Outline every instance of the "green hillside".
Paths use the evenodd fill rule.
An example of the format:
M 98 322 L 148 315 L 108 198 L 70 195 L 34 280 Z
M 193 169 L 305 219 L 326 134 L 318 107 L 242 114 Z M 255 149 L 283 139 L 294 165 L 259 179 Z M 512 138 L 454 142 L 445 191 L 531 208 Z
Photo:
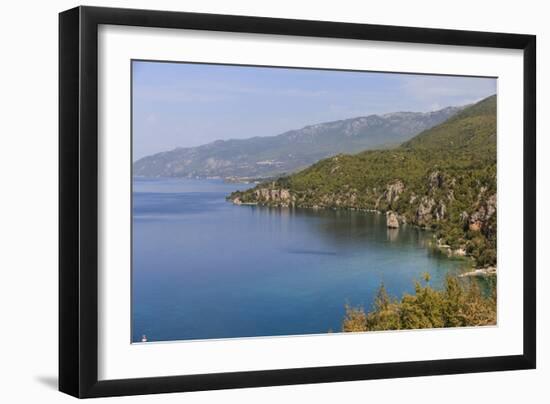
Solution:
M 496 96 L 491 96 L 464 110 L 443 123 L 421 133 L 410 140 L 402 144 L 402 148 L 421 149 L 427 149 L 431 150 L 435 149 L 452 150 L 455 152 L 465 152 L 473 158 L 483 158 L 496 159 Z
M 255 203 L 273 206 L 291 206 L 315 208 L 340 208 L 374 210 L 387 213 L 389 226 L 392 219 L 400 225 L 411 224 L 435 230 L 440 246 L 450 254 L 473 256 L 479 266 L 496 266 L 496 96 L 491 96 L 469 107 L 442 123 L 421 133 L 397 148 L 389 150 L 372 150 L 353 155 L 338 155 L 322 160 L 300 172 L 273 182 L 265 183 L 245 192 L 235 192 L 229 198 L 235 203 Z

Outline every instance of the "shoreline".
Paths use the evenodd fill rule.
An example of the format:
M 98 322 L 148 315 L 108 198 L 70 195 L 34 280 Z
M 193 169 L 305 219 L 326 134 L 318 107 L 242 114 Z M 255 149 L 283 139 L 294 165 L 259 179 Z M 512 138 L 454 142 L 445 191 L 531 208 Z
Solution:
M 480 268 L 476 268 L 472 270 L 458 275 L 459 278 L 472 277 L 480 277 L 497 276 L 497 267 L 491 266 L 492 267 Z
M 241 202 L 239 198 L 232 198 L 228 194 L 226 201 L 239 206 L 243 205 L 254 206 L 263 206 L 273 208 L 290 209 L 299 208 L 297 209 L 324 210 L 356 211 L 381 215 L 387 213 L 380 210 L 364 208 L 342 207 L 330 207 L 314 205 L 312 206 L 299 206 L 295 205 L 287 206 L 273 205 L 256 202 Z M 434 242 L 429 244 L 431 248 L 445 255 L 451 259 L 469 259 L 473 260 L 473 257 L 466 252 L 464 248 L 459 248 L 454 250 L 448 245 L 440 243 L 440 240 L 435 239 L 434 233 Z M 472 264 L 467 271 L 458 275 L 459 278 L 472 277 L 484 277 L 497 275 L 497 268 L 494 266 L 483 268 L 477 268 Z M 401 222 L 399 227 L 410 225 L 418 230 L 428 232 L 434 232 L 431 229 L 411 223 Z

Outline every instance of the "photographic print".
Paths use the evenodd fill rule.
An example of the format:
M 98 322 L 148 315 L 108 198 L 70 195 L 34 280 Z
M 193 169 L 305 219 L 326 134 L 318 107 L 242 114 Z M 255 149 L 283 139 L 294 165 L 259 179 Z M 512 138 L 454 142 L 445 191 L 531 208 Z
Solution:
M 479 77 L 132 60 L 132 343 L 381 331 L 490 326 L 497 325 L 497 78 Z

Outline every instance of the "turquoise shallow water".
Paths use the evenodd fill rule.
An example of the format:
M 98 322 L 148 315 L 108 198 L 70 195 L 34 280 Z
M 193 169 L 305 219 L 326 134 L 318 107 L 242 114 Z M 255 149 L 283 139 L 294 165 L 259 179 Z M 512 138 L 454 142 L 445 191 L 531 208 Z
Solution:
M 441 286 L 447 272 L 458 272 L 464 261 L 449 259 L 433 252 L 426 246 L 431 234 L 409 226 L 394 230 L 386 229 L 384 216 L 371 213 L 346 211 L 270 208 L 254 206 L 236 206 L 225 201 L 225 196 L 234 190 L 249 187 L 244 184 L 226 184 L 219 180 L 159 179 L 136 179 L 133 184 L 132 341 L 139 341 L 143 333 L 152 341 L 307 334 L 340 330 L 346 302 L 370 308 L 377 289 L 383 281 L 390 294 L 397 296 L 414 291 L 413 281 L 426 272 L 431 274 L 433 287 Z

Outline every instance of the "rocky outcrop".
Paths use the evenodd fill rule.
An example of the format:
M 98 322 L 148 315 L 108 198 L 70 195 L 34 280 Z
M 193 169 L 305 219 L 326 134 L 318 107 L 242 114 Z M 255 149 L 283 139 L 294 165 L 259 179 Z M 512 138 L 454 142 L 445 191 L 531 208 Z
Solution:
M 422 227 L 428 227 L 434 222 L 445 220 L 448 216 L 448 211 L 447 204 L 451 203 L 455 200 L 454 191 L 451 187 L 457 182 L 454 178 L 447 178 L 444 174 L 439 171 L 434 171 L 429 174 L 427 180 L 427 195 L 422 196 L 415 212 L 415 216 L 414 220 L 416 224 Z M 412 194 L 409 200 L 409 204 L 413 204 L 417 199 L 416 195 Z
M 386 223 L 388 228 L 392 228 L 394 229 L 399 228 L 399 219 L 398 215 L 394 212 L 393 211 L 389 211 L 387 212 L 386 213 Z
M 415 223 L 420 226 L 424 227 L 428 226 L 431 222 L 433 217 L 432 212 L 433 209 L 436 204 L 435 200 L 432 198 L 427 196 L 423 196 L 417 209 L 415 215 Z
M 444 244 L 441 239 L 438 239 L 436 244 L 435 246 L 439 251 L 443 253 L 449 257 L 465 257 L 467 256 L 467 252 L 465 248 L 461 247 L 454 249 L 449 245 L 448 244 Z
M 405 190 L 405 186 L 403 182 L 401 180 L 397 180 L 392 183 L 387 185 L 386 189 L 383 195 L 386 200 L 387 203 L 391 205 L 392 204 L 396 202 L 399 198 L 400 194 Z
M 447 208 L 444 202 L 440 200 L 434 212 L 435 220 L 437 221 L 444 220 L 447 214 Z
M 497 268 L 493 266 L 489 266 L 491 267 L 481 268 L 477 268 L 471 271 L 466 272 L 459 275 L 459 277 L 482 277 L 493 276 L 497 274 Z
M 429 183 L 430 189 L 441 188 L 443 187 L 444 181 L 444 176 L 439 171 L 435 171 L 430 174 L 428 179 Z
M 461 257 L 465 257 L 467 254 L 467 252 L 465 248 L 460 247 L 460 248 L 453 250 L 453 255 L 456 256 Z
M 401 180 L 397 179 L 387 185 L 381 195 L 377 199 L 375 205 L 375 209 L 383 209 L 381 210 L 391 209 L 394 204 L 399 200 L 400 196 L 405 190 L 405 185 Z M 376 189 L 373 189 L 373 193 L 376 193 Z
M 288 207 L 294 205 L 294 199 L 289 190 L 288 189 L 280 188 L 262 187 L 264 188 L 258 188 L 254 190 L 251 196 L 246 197 L 246 193 L 237 192 L 231 195 L 229 199 L 235 204 L 238 205 L 245 203 L 256 203 L 274 206 Z M 276 185 L 273 182 L 271 186 Z
M 495 214 L 497 207 L 497 202 L 496 193 L 488 197 L 484 200 L 478 199 L 477 209 L 470 215 L 464 212 L 463 220 L 467 222 L 470 231 L 478 232 L 486 229 L 488 224 L 489 220 Z M 485 190 L 481 190 L 480 194 L 484 193 Z
M 387 223 L 389 228 L 398 228 L 400 224 L 411 223 L 426 228 L 431 227 L 434 222 L 445 220 L 448 216 L 448 205 L 452 203 L 454 199 L 452 189 L 447 188 L 453 184 L 454 179 L 447 177 L 439 171 L 435 171 L 428 174 L 425 180 L 425 192 L 423 196 L 409 191 L 403 181 L 396 178 L 382 187 L 375 187 L 359 190 L 351 187 L 335 192 L 317 194 L 314 199 L 310 199 L 311 192 L 291 194 L 290 190 L 282 187 L 276 181 L 265 184 L 245 193 L 236 193 L 231 199 L 235 204 L 250 202 L 273 206 L 294 206 L 322 208 L 339 208 L 360 209 L 387 212 Z M 337 160 L 338 156 L 332 159 Z

